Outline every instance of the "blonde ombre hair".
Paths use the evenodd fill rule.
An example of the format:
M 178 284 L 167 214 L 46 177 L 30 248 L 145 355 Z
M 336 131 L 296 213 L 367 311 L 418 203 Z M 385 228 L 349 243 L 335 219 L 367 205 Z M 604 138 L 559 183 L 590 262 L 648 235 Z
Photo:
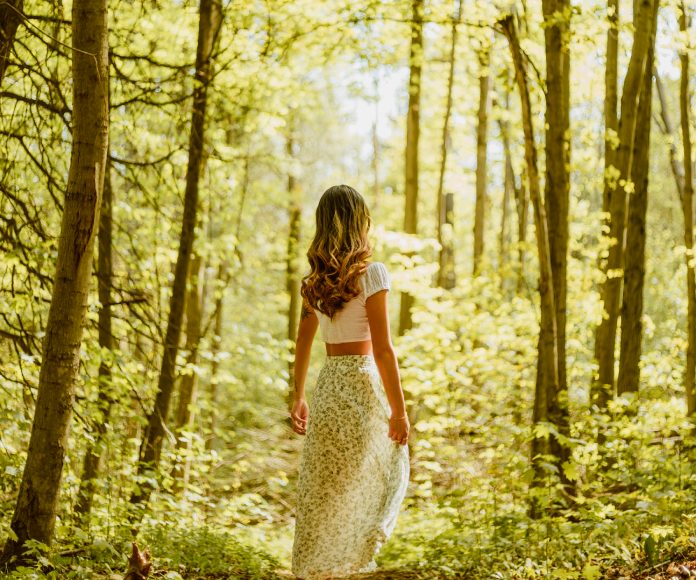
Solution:
M 371 223 L 369 211 L 361 194 L 347 184 L 329 187 L 323 194 L 316 209 L 316 233 L 307 253 L 310 266 L 310 273 L 302 279 L 301 295 L 312 308 L 327 315 L 332 319 L 344 304 L 359 294 L 361 290 L 358 280 L 367 267 L 367 259 L 373 254 L 368 239 L 368 234 Z

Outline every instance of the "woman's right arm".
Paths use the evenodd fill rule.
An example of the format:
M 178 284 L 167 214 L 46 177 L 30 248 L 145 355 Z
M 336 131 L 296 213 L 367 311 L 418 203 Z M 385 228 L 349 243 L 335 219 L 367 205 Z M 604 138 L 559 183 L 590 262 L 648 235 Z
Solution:
M 392 344 L 390 332 L 387 299 L 388 290 L 384 289 L 376 292 L 367 298 L 365 304 L 372 341 L 373 353 L 392 412 L 389 422 L 390 427 L 389 436 L 400 444 L 405 445 L 408 440 L 410 425 L 406 411 L 403 391 L 401 385 L 397 358 Z

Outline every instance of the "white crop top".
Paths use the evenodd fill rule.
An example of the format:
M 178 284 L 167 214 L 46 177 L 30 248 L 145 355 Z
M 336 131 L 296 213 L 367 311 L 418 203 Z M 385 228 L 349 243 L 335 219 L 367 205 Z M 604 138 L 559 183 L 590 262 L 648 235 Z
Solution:
M 330 343 L 340 343 L 362 341 L 371 339 L 371 335 L 365 305 L 367 298 L 380 290 L 390 290 L 390 278 L 385 266 L 379 262 L 373 262 L 367 265 L 366 271 L 360 276 L 359 281 L 362 292 L 352 299 L 345 303 L 341 310 L 334 315 L 333 321 L 326 315 L 316 310 L 314 311 L 319 321 L 323 341 Z

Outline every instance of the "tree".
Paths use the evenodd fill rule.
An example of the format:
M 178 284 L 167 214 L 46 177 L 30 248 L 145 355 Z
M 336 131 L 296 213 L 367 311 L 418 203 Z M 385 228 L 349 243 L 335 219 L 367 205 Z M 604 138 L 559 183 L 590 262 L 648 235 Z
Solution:
M 490 47 L 483 45 L 478 53 L 480 69 L 479 74 L 479 100 L 476 137 L 477 146 L 476 179 L 476 194 L 474 228 L 473 273 L 475 277 L 479 273 L 484 250 L 485 212 L 487 193 L 487 184 L 488 112 L 490 77 L 489 71 L 490 59 Z
M 193 423 L 193 413 L 192 406 L 195 404 L 198 374 L 197 369 L 199 348 L 202 336 L 202 319 L 205 295 L 203 281 L 205 268 L 203 258 L 199 255 L 194 253 L 190 262 L 189 280 L 186 301 L 186 342 L 185 349 L 187 353 L 186 369 L 180 378 L 179 397 L 175 419 L 174 431 L 177 436 L 176 449 L 180 451 L 190 448 L 190 440 L 184 432 L 190 431 Z M 189 461 L 188 456 L 179 459 L 172 471 L 172 476 L 176 481 L 175 485 L 180 486 L 187 483 Z
M 419 175 L 418 147 L 420 135 L 420 119 L 421 71 L 423 59 L 423 26 L 424 0 L 412 0 L 411 38 L 409 62 L 410 71 L 409 76 L 409 92 L 405 154 L 405 205 L 404 232 L 408 234 L 417 234 L 417 211 L 419 187 L 418 181 Z M 412 327 L 411 308 L 415 298 L 409 293 L 401 292 L 399 335 Z
M 621 113 L 618 125 L 618 146 L 615 152 L 610 154 L 612 163 L 605 173 L 605 186 L 604 193 L 609 209 L 609 222 L 608 235 L 610 243 L 606 265 L 603 269 L 606 275 L 600 290 L 605 314 L 596 330 L 594 357 L 598 364 L 598 370 L 592 379 L 591 392 L 600 409 L 605 407 L 607 401 L 614 392 L 614 354 L 623 276 L 627 203 L 630 199 L 627 195 L 627 188 L 630 178 L 633 159 L 636 113 L 650 43 L 653 13 L 657 8 L 657 0 L 639 0 L 634 11 L 634 40 L 627 71 L 623 84 L 621 100 Z
M 288 173 L 287 187 L 289 198 L 289 225 L 286 262 L 286 290 L 289 296 L 288 309 L 288 329 L 287 334 L 290 345 L 290 358 L 288 366 L 289 385 L 294 385 L 294 350 L 297 336 L 298 317 L 300 301 L 299 254 L 299 248 L 301 217 L 301 208 L 298 184 L 292 167 Z M 291 133 L 286 140 L 286 150 L 290 162 L 294 161 L 294 138 Z M 292 386 L 287 393 L 287 407 L 292 408 Z
M 107 159 L 107 168 L 105 178 L 98 239 L 97 281 L 100 306 L 98 324 L 98 335 L 99 345 L 103 352 L 112 351 L 114 344 L 112 329 L 111 292 L 113 280 L 112 245 L 113 219 L 113 198 L 111 182 L 111 164 Z M 94 439 L 88 446 L 84 456 L 82 473 L 75 510 L 78 515 L 83 516 L 90 514 L 97 479 L 99 474 L 108 422 L 114 401 L 111 366 L 107 360 L 102 360 L 99 367 L 98 376 L 99 391 L 98 398 L 98 417 L 92 423 Z
M 534 425 L 549 420 L 549 410 L 547 396 L 548 392 L 558 392 L 559 387 L 558 368 L 558 336 L 549 240 L 546 210 L 541 195 L 531 102 L 526 64 L 522 54 L 517 26 L 512 14 L 508 14 L 498 22 L 507 39 L 515 69 L 515 77 L 520 97 L 524 138 L 525 157 L 530 195 L 534 212 L 535 227 L 540 274 L 539 279 L 539 288 L 541 307 L 543 313 L 541 317 L 538 350 L 546 355 L 538 361 L 538 374 L 533 417 Z M 532 441 L 531 451 L 536 483 L 540 480 L 543 469 L 540 455 L 545 452 L 546 443 L 544 438 L 535 432 Z M 536 512 L 535 504 L 532 503 L 532 514 Z M 546 385 L 547 389 L 542 389 L 539 385 Z
M 81 343 L 91 277 L 94 239 L 98 227 L 107 155 L 108 129 L 108 49 L 107 6 L 105 0 L 75 0 L 72 10 L 73 142 L 51 302 L 46 327 L 38 391 L 28 452 L 19 493 L 11 525 L 13 536 L 6 542 L 1 560 L 13 566 L 13 556 L 21 558 L 27 541 L 32 539 L 49 545 L 53 535 L 79 365 Z
M 696 277 L 694 273 L 694 241 L 693 228 L 694 224 L 693 177 L 693 168 L 692 145 L 690 130 L 689 56 L 688 47 L 683 47 L 680 56 L 681 71 L 680 84 L 680 107 L 682 142 L 684 159 L 683 166 L 683 191 L 682 202 L 684 218 L 687 272 L 688 312 L 687 316 L 688 332 L 688 343 L 685 378 L 685 387 L 687 402 L 687 413 L 690 417 L 696 413 L 696 391 L 694 387 L 694 377 L 696 362 Z M 686 3 L 682 1 L 680 5 L 679 25 L 682 32 L 686 33 L 690 25 L 690 18 L 687 12 Z
M 451 115 L 457 40 L 457 26 L 461 18 L 461 0 L 456 0 L 456 6 L 452 21 L 452 25 L 446 103 L 441 146 L 441 159 L 437 195 L 437 238 L 441 247 L 439 253 L 439 266 L 437 282 L 438 286 L 451 290 L 455 284 L 453 245 L 451 231 L 447 231 L 448 218 L 447 213 L 447 204 L 444 198 L 444 187 L 449 137 L 449 125 Z
M 187 170 L 181 233 L 170 302 L 163 354 L 154 409 L 148 416 L 148 426 L 141 445 L 138 475 L 142 476 L 148 470 L 158 470 L 163 441 L 176 374 L 175 368 L 180 339 L 185 299 L 186 283 L 194 241 L 199 189 L 199 180 L 203 156 L 207 93 L 211 80 L 211 71 L 213 48 L 222 23 L 222 9 L 220 0 L 201 0 L 192 112 Z M 142 485 L 133 492 L 131 499 L 132 504 L 141 504 L 147 501 L 152 490 L 149 485 Z
M 646 70 L 639 98 L 634 145 L 634 161 L 631 167 L 631 179 L 634 189 L 630 196 L 626 241 L 626 248 L 621 316 L 620 358 L 617 386 L 617 393 L 636 392 L 639 390 L 641 345 L 643 334 L 642 318 L 643 314 L 643 293 L 645 273 L 646 218 L 648 202 L 648 182 L 650 162 L 650 133 L 651 125 L 654 52 L 657 18 L 657 10 L 654 10 L 651 37 L 646 63 Z
M 17 29 L 23 17 L 23 12 L 24 0 L 8 0 L 0 4 L 0 87 L 8 67 L 10 54 L 12 49 Z
M 537 397 L 542 389 L 546 391 L 545 399 L 548 407 L 546 412 L 548 419 L 565 438 L 569 436 L 568 391 L 566 376 L 566 346 L 567 261 L 569 230 L 568 220 L 570 191 L 569 167 L 570 163 L 569 115 L 570 103 L 570 57 L 569 37 L 571 8 L 569 0 L 542 0 L 542 7 L 545 24 L 544 28 L 546 63 L 546 135 L 545 144 L 546 174 L 544 194 L 548 229 L 550 264 L 553 278 L 553 294 L 557 337 L 556 344 L 558 383 L 549 382 L 552 373 L 537 373 Z M 570 455 L 570 451 L 563 439 L 552 434 L 550 438 L 550 450 L 556 461 L 561 479 L 566 484 L 570 483 L 563 468 Z M 546 357 L 554 356 L 554 352 L 545 348 L 551 342 L 539 343 L 539 367 L 544 369 Z M 548 317 L 551 312 L 542 309 L 541 318 Z M 552 326 L 553 322 L 542 322 L 542 327 Z

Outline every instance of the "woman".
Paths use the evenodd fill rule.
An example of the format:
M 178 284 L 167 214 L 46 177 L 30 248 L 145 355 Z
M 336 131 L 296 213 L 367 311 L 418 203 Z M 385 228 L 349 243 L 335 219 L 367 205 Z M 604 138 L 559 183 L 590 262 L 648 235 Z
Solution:
M 328 188 L 321 197 L 316 212 L 316 233 L 308 251 L 310 273 L 303 278 L 301 291 L 303 303 L 295 351 L 295 391 L 291 416 L 293 428 L 298 434 L 306 435 L 299 467 L 295 533 L 292 557 L 292 572 L 305 580 L 322 580 L 376 569 L 374 557 L 393 530 L 409 479 L 409 455 L 407 446 L 410 424 L 406 413 L 397 360 L 391 342 L 387 304 L 390 279 L 385 266 L 380 262 L 367 263 L 372 252 L 367 237 L 371 222 L 368 209 L 361 195 L 350 186 L 341 185 Z M 311 398 L 311 415 L 306 401 L 304 387 L 312 343 L 317 327 L 321 328 L 327 355 Z

